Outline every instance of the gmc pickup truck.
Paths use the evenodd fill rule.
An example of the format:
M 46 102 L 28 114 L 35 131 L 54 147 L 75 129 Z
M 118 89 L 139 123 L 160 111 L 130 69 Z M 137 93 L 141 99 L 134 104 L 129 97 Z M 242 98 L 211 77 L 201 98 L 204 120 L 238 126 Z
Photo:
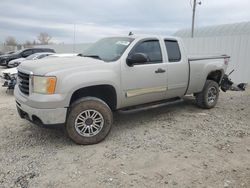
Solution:
M 193 94 L 199 107 L 207 109 L 213 108 L 216 104 L 219 96 L 219 89 L 229 61 L 229 57 L 224 55 L 220 56 L 194 57 L 188 57 L 183 44 L 180 39 L 173 37 L 149 36 L 133 36 L 115 37 L 105 38 L 98 41 L 79 56 L 70 58 L 56 58 L 38 60 L 34 63 L 29 62 L 21 64 L 18 68 L 18 78 L 14 93 L 16 100 L 17 109 L 21 118 L 25 118 L 35 124 L 42 125 L 63 124 L 68 135 L 76 144 L 94 144 L 103 140 L 109 133 L 112 125 L 113 117 L 113 111 L 125 109 L 127 110 L 134 107 L 168 99 L 179 99 L 188 94 Z

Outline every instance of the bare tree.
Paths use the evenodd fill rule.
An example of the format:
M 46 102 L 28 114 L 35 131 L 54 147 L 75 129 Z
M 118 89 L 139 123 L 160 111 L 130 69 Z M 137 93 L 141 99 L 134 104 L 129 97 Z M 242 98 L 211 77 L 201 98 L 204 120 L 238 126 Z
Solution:
M 37 45 L 37 41 L 35 40 L 33 40 L 32 44 L 35 45 Z
M 26 41 L 24 44 L 24 47 L 28 48 L 26 47 L 32 47 L 32 42 L 31 42 L 27 40 Z
M 16 46 L 17 45 L 17 41 L 16 41 L 15 37 L 11 36 L 8 36 L 5 40 L 5 45 L 10 46 Z
M 47 33 L 45 32 L 41 32 L 38 36 L 37 38 L 40 42 L 40 44 L 49 44 L 49 40 L 50 41 L 52 37 Z

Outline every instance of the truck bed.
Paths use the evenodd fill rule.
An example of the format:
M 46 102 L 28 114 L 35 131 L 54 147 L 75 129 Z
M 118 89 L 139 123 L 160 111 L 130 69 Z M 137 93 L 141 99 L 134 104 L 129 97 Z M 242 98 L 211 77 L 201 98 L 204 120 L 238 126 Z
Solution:
M 226 55 L 197 55 L 193 56 L 188 56 L 189 72 L 189 83 L 188 85 L 186 94 L 198 93 L 202 91 L 205 82 L 209 73 L 215 70 L 220 71 L 221 71 L 222 76 L 225 72 L 223 71 L 226 70 L 227 64 L 225 60 L 225 59 L 229 59 L 230 57 Z

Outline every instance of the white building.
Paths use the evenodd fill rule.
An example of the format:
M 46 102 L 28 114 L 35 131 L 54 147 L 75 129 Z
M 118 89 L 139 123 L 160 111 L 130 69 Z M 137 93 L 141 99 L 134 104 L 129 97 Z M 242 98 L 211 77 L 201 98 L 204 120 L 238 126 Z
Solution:
M 242 22 L 244 23 L 229 24 L 225 25 L 211 26 L 199 28 L 195 29 L 194 38 L 191 38 L 191 29 L 185 29 L 177 31 L 174 35 L 183 38 L 185 44 L 187 49 L 188 54 L 226 54 L 231 56 L 231 61 L 227 72 L 230 72 L 233 68 L 235 71 L 231 76 L 232 80 L 236 82 L 243 82 L 250 83 L 250 22 Z

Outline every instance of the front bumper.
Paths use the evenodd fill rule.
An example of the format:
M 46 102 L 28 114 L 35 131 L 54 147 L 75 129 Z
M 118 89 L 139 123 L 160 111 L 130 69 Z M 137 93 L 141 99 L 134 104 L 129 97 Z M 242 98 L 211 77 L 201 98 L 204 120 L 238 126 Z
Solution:
M 49 125 L 64 124 L 65 122 L 67 110 L 66 108 L 50 109 L 38 109 L 30 107 L 26 105 L 22 104 L 17 101 L 16 102 L 17 108 L 18 114 L 19 112 L 20 117 L 28 120 L 35 124 L 40 125 Z
M 67 112 L 67 108 L 41 108 L 31 107 L 31 106 L 27 104 L 27 98 L 25 98 L 21 95 L 19 90 L 17 89 L 19 88 L 15 88 L 14 93 L 16 100 L 17 109 L 19 114 L 21 118 L 24 118 L 36 124 L 43 125 L 47 125 L 64 124 L 66 120 Z

